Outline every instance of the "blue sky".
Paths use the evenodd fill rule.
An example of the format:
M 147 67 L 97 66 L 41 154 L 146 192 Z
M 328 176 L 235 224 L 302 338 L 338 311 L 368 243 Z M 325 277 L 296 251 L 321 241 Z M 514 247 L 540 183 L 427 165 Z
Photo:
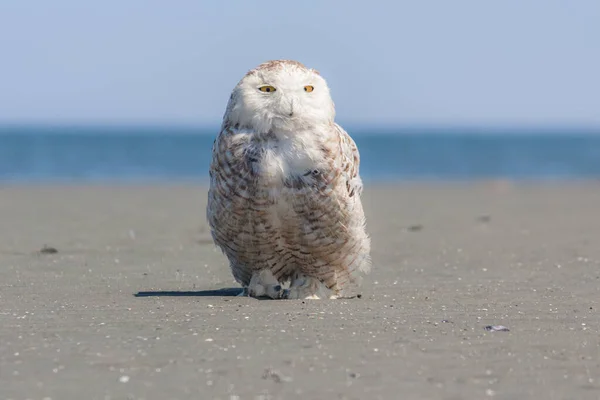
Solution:
M 92 1 L 70 0 L 35 1 L 3 0 L 0 4 L 0 122 L 137 123 L 219 124 L 231 89 L 248 69 L 265 60 L 280 58 L 296 59 L 321 71 L 330 84 L 340 123 L 368 125 L 552 125 L 600 126 L 600 0 L 513 0 L 316 1 L 286 2 L 282 1 L 116 0 Z

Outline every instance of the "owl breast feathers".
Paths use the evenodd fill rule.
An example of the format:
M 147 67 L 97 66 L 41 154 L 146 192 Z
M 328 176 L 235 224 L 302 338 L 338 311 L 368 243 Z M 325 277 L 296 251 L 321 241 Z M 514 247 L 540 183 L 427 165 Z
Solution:
M 360 156 L 355 142 L 334 120 L 334 107 L 325 80 L 315 71 L 293 61 L 271 61 L 251 70 L 234 88 L 225 114 L 221 131 L 215 141 L 210 168 L 210 186 L 208 194 L 207 216 L 214 241 L 228 258 L 233 276 L 249 296 L 293 299 L 350 297 L 356 295 L 363 275 L 370 271 L 370 241 L 365 228 L 365 218 L 361 201 L 362 183 L 359 173 Z

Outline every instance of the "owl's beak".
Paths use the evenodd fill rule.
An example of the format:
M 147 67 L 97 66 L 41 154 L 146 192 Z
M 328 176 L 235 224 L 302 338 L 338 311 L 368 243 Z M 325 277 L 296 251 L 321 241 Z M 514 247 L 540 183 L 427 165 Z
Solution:
M 289 116 L 292 117 L 294 113 L 294 101 L 295 100 L 291 99 L 290 104 L 290 109 Z

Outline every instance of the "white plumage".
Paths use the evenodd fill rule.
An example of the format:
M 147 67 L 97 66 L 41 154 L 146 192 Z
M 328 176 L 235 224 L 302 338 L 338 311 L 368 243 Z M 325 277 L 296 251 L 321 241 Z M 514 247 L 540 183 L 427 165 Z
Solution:
M 207 217 L 214 240 L 228 258 L 233 275 L 250 296 L 293 299 L 350 297 L 356 294 L 362 275 L 370 271 L 370 241 L 365 228 L 365 218 L 360 197 L 363 185 L 359 173 L 360 156 L 354 141 L 334 120 L 335 110 L 326 81 L 317 72 L 295 61 L 279 60 L 267 62 L 248 72 L 233 90 L 223 120 L 221 130 L 215 141 L 210 169 L 210 187 L 208 195 Z

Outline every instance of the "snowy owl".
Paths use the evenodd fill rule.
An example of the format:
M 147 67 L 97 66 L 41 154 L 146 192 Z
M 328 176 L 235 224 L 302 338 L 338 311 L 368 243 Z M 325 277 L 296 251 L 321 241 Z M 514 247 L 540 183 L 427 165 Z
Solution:
M 334 121 L 335 110 L 327 83 L 317 71 L 295 61 L 277 60 L 264 63 L 249 71 L 233 89 L 223 119 L 221 129 L 213 145 L 208 196 L 207 217 L 214 242 L 228 258 L 233 278 L 244 287 L 244 294 L 253 297 L 269 297 L 275 299 L 314 299 L 352 297 L 356 295 L 363 276 L 371 269 L 370 244 L 361 198 L 363 185 L 359 173 L 360 154 L 353 139 Z

